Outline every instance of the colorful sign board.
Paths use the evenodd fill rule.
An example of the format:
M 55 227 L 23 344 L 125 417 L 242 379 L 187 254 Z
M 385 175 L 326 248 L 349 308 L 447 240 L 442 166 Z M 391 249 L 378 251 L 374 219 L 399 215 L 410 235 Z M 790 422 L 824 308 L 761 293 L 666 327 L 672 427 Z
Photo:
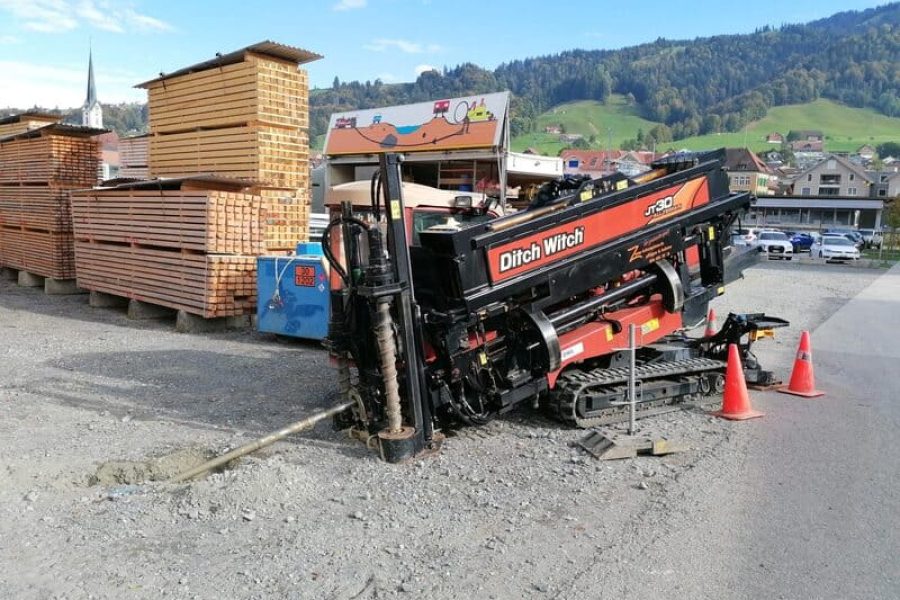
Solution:
M 330 120 L 324 151 L 325 155 L 373 154 L 391 152 L 418 152 L 500 147 L 509 105 L 509 92 L 501 92 L 375 109 L 365 109 L 333 114 Z

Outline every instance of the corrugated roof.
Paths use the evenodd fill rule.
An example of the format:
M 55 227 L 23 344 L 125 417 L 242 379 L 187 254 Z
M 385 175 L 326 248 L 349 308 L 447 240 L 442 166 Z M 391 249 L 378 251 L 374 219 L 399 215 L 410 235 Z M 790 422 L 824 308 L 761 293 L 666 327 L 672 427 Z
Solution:
M 33 120 L 53 122 L 61 120 L 63 116 L 49 113 L 33 111 L 35 112 L 27 112 L 0 118 L 0 125 L 15 123 L 27 120 Z
M 43 127 L 1 138 L 0 141 L 8 141 L 16 139 L 23 139 L 41 137 L 45 135 L 57 135 L 69 137 L 77 137 L 81 138 L 97 136 L 109 132 L 105 129 L 100 129 L 82 126 L 69 125 L 60 123 L 54 123 Z
M 305 64 L 323 58 L 322 56 L 307 50 L 266 40 L 226 54 L 218 54 L 215 58 L 186 67 L 170 73 L 164 73 L 154 79 L 138 84 L 135 88 L 146 88 L 155 83 L 175 77 L 188 74 L 220 67 L 240 62 L 244 59 L 245 53 L 251 52 L 294 62 L 298 64 Z

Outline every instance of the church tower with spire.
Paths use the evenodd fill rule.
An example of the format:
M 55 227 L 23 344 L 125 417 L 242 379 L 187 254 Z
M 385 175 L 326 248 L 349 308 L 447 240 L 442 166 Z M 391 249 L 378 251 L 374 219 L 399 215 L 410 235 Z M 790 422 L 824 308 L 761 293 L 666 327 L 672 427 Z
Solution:
M 94 75 L 92 60 L 92 50 L 89 54 L 87 93 L 85 102 L 82 108 L 82 125 L 95 128 L 103 128 L 103 121 L 102 108 L 97 98 Z

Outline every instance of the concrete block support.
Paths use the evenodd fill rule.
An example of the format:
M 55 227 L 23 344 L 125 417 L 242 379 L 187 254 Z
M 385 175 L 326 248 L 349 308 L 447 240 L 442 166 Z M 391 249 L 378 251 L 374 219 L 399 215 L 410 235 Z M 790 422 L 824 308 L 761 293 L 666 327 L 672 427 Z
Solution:
M 127 308 L 130 299 L 123 297 L 95 291 L 90 291 L 89 306 L 96 308 Z
M 45 294 L 50 295 L 67 295 L 84 294 L 88 291 L 77 287 L 75 279 L 59 279 L 45 278 L 44 285 Z
M 176 331 L 184 333 L 212 333 L 236 329 L 247 328 L 250 324 L 250 320 L 249 316 L 222 317 L 218 318 L 208 319 L 179 310 L 177 314 L 176 323 Z
M 129 301 L 127 317 L 134 320 L 146 320 L 170 318 L 175 315 L 176 311 L 170 308 L 144 302 L 133 299 Z
M 0 279 L 7 281 L 18 281 L 18 273 L 15 269 L 7 268 L 0 268 Z
M 45 279 L 44 277 L 24 271 L 18 271 L 18 286 L 29 287 L 43 287 Z

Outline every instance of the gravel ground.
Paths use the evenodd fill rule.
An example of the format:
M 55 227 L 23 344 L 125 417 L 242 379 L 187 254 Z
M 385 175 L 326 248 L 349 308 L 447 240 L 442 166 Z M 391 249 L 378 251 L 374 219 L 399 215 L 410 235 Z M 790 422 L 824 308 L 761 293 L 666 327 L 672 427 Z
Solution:
M 725 477 L 739 468 L 742 449 L 753 443 L 759 424 L 740 428 L 693 410 L 642 421 L 642 431 L 686 441 L 689 451 L 664 457 L 600 463 L 569 447 L 582 434 L 527 411 L 448 438 L 441 455 L 402 466 L 385 465 L 361 445 L 323 426 L 240 461 L 235 467 L 190 484 L 121 483 L 167 476 L 211 453 L 235 446 L 326 406 L 335 383 L 324 353 L 314 343 L 286 342 L 251 332 L 202 335 L 177 334 L 170 323 L 129 321 L 118 311 L 88 308 L 85 296 L 53 297 L 3 281 L 0 285 L 0 586 L 0 596 L 15 598 L 393 598 L 571 598 L 586 573 L 622 598 L 629 596 L 627 582 L 634 560 L 687 513 L 685 487 Z M 730 311 L 764 311 L 791 320 L 792 329 L 758 345 L 762 362 L 787 376 L 800 328 L 815 328 L 882 273 L 872 270 L 816 265 L 765 264 L 751 269 L 715 303 L 721 320 Z

